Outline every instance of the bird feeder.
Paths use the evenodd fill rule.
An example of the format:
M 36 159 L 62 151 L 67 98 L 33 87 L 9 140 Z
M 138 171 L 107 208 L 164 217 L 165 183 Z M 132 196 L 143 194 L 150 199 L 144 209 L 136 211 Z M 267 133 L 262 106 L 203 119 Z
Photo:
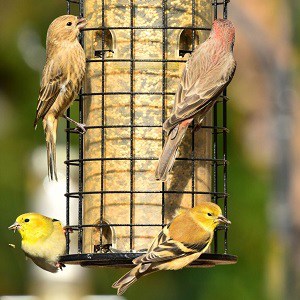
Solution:
M 132 266 L 131 260 L 145 251 L 164 225 L 170 222 L 179 210 L 192 207 L 203 201 L 212 201 L 219 204 L 227 216 L 227 198 L 226 105 L 227 97 L 221 96 L 214 108 L 206 117 L 200 131 L 188 131 L 181 146 L 172 172 L 168 181 L 164 183 L 155 180 L 155 170 L 165 139 L 162 124 L 169 114 L 173 106 L 175 92 L 185 63 L 192 50 L 207 38 L 213 19 L 221 14 L 226 17 L 227 1 L 220 2 L 207 0 L 180 1 L 154 0 L 150 1 L 140 0 L 97 0 L 73 1 L 68 2 L 68 12 L 74 14 L 78 12 L 87 19 L 88 25 L 81 37 L 87 60 L 87 69 L 82 91 L 79 97 L 78 108 L 80 121 L 86 124 L 87 131 L 85 135 L 75 135 L 67 122 L 67 202 L 67 225 L 78 232 L 72 233 L 72 239 L 77 236 L 78 252 L 72 254 L 68 246 L 68 254 L 62 257 L 63 263 L 72 263 L 84 266 Z M 227 228 L 220 228 L 216 234 L 210 252 L 204 254 L 192 264 L 196 266 L 210 266 L 235 263 L 237 258 L 228 253 Z M 69 212 L 72 204 L 78 207 L 78 224 L 69 224 Z M 78 190 L 70 190 L 70 172 L 74 170 L 78 175 Z M 78 139 L 79 151 L 74 156 L 70 151 L 71 139 Z M 78 110 L 75 104 L 71 110 Z

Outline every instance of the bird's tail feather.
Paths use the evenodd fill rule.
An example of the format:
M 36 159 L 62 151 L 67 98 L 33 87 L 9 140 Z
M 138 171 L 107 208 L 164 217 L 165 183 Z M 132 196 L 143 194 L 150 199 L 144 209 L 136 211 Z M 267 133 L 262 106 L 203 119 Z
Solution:
M 36 116 L 34 123 L 34 128 L 36 131 L 38 121 L 39 121 L 37 117 Z
M 48 119 L 43 121 L 44 128 L 46 140 L 47 153 L 48 173 L 50 180 L 58 180 L 57 176 L 56 159 L 56 137 L 57 119 L 53 118 L 54 119 Z
M 112 285 L 113 288 L 117 288 L 118 289 L 117 293 L 118 295 L 122 295 L 132 284 L 136 282 L 138 278 L 137 275 L 138 275 L 140 266 L 139 265 L 137 266 L 128 272 L 124 275 Z
M 118 289 L 117 294 L 117 295 L 121 295 L 134 283 L 141 277 L 147 275 L 148 275 L 159 270 L 159 269 L 152 268 L 152 264 L 139 264 L 131 270 L 124 275 L 111 286 Z
M 173 166 L 177 155 L 177 151 L 180 144 L 188 128 L 188 126 L 190 122 L 185 122 L 187 123 L 182 124 L 184 123 L 179 124 L 171 130 L 167 138 L 167 140 L 163 148 L 162 153 L 159 159 L 158 165 L 156 169 L 155 175 L 156 179 L 162 181 L 166 181 L 167 177 Z

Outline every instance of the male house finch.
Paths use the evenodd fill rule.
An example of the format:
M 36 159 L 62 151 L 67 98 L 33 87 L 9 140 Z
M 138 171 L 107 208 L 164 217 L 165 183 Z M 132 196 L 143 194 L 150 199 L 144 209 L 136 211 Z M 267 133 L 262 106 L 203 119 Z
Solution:
M 70 15 L 64 15 L 57 18 L 50 24 L 47 34 L 46 49 L 47 53 L 46 62 L 43 72 L 34 126 L 36 128 L 38 120 L 42 119 L 44 128 L 47 148 L 48 176 L 52 181 L 54 177 L 57 181 L 56 158 L 56 136 L 58 117 L 62 116 L 72 122 L 76 124 L 78 132 L 84 133 L 86 131 L 83 124 L 80 124 L 69 118 L 64 114 L 74 100 L 80 89 L 83 77 L 85 73 L 85 54 L 78 40 L 79 31 L 86 25 L 85 19 Z
M 52 219 L 37 213 L 27 213 L 19 216 L 14 224 L 8 228 L 12 230 L 18 230 L 22 238 L 22 249 L 27 257 L 29 257 L 36 265 L 45 270 L 53 273 L 57 272 L 60 267 L 61 270 L 64 265 L 58 262 L 60 256 L 66 253 L 66 239 L 63 227 L 62 228 L 61 222 L 56 219 Z
M 184 136 L 189 125 L 195 120 L 200 125 L 207 112 L 212 108 L 221 92 L 223 91 L 233 78 L 236 67 L 236 63 L 233 54 L 233 49 L 235 37 L 235 30 L 233 24 L 228 20 L 222 19 L 218 19 L 213 22 L 210 34 L 207 40 L 196 48 L 186 64 L 175 96 L 175 100 L 172 113 L 168 119 L 163 123 L 163 128 L 167 133 L 167 138 L 157 166 L 155 176 L 157 180 L 165 181 L 174 164 L 178 148 Z
M 147 253 L 133 260 L 133 263 L 137 265 L 111 286 L 118 289 L 118 295 L 123 294 L 127 289 L 131 285 L 141 277 L 160 270 L 178 270 L 188 265 L 195 260 L 198 259 L 201 254 L 207 250 L 213 238 L 214 230 L 220 223 L 231 224 L 223 215 L 219 206 L 210 202 L 204 202 L 193 208 L 189 209 L 175 217 L 169 225 L 165 226 L 158 236 L 154 240 Z

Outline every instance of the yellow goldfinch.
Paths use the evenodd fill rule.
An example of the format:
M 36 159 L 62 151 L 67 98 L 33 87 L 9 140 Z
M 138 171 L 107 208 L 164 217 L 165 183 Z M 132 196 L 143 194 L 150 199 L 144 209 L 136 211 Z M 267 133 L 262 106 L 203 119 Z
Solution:
M 160 270 L 178 270 L 188 265 L 193 261 L 199 258 L 200 255 L 207 250 L 212 241 L 215 228 L 221 223 L 230 224 L 231 222 L 224 217 L 219 206 L 210 202 L 204 202 L 193 208 L 189 209 L 175 217 L 170 224 L 166 225 L 160 233 L 154 240 L 147 253 L 133 260 L 133 263 L 137 265 L 111 286 L 118 289 L 117 295 L 124 294 L 128 287 L 138 280 L 141 277 Z
M 64 15 L 55 19 L 50 25 L 47 34 L 46 49 L 47 54 L 46 63 L 43 72 L 34 126 L 35 128 L 39 120 L 42 119 L 44 128 L 47 148 L 48 170 L 50 180 L 57 179 L 56 162 L 56 135 L 58 120 L 59 117 L 63 117 L 76 124 L 76 131 L 83 134 L 86 130 L 83 123 L 81 124 L 67 117 L 65 113 L 74 100 L 80 89 L 85 72 L 86 62 L 84 51 L 78 40 L 78 36 L 80 32 L 85 26 L 87 22 L 84 18 L 80 18 L 72 15 Z
M 58 261 L 60 256 L 66 253 L 66 239 L 64 229 L 62 226 L 61 222 L 56 219 L 52 219 L 37 213 L 27 213 L 21 215 L 17 218 L 15 223 L 8 228 L 12 230 L 18 230 L 22 238 L 22 249 L 27 257 L 29 257 L 36 265 L 45 270 L 54 273 L 65 266 Z

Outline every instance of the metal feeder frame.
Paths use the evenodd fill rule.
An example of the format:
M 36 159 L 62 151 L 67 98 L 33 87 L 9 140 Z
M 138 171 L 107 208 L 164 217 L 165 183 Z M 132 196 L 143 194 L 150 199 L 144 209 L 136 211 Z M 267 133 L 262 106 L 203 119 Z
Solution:
M 93 253 L 83 253 L 83 229 L 86 227 L 95 227 L 95 225 L 89 224 L 83 224 L 83 196 L 89 192 L 84 192 L 83 181 L 83 167 L 85 160 L 83 153 L 83 136 L 78 134 L 79 150 L 79 159 L 70 159 L 71 137 L 70 121 L 66 122 L 66 195 L 66 225 L 76 232 L 78 240 L 77 247 L 77 254 L 70 253 L 70 246 L 69 231 L 67 234 L 67 254 L 61 257 L 61 262 L 68 264 L 78 264 L 82 266 L 115 267 L 133 267 L 132 260 L 145 252 L 136 252 L 131 246 L 131 252 Z M 227 94 L 225 90 L 213 109 L 213 122 L 212 126 L 205 126 L 212 131 L 212 155 L 211 159 L 204 159 L 210 161 L 212 165 L 212 188 L 211 197 L 213 202 L 217 203 L 223 207 L 224 216 L 227 216 L 227 202 L 228 198 L 227 187 L 227 168 L 228 164 L 227 155 L 227 136 L 228 132 L 227 125 Z M 233 255 L 228 254 L 228 230 L 225 226 L 216 230 L 213 243 L 211 247 L 211 253 L 203 253 L 200 258 L 193 262 L 189 267 L 211 267 L 217 265 L 233 264 L 237 262 L 237 257 Z M 229 0 L 222 1 L 212 0 L 213 18 L 220 17 L 227 18 L 227 4 Z M 84 0 L 66 0 L 67 4 L 67 13 L 83 16 Z M 78 166 L 78 192 L 70 192 L 70 166 Z M 77 198 L 78 204 L 78 225 L 70 225 L 70 201 L 76 201 Z M 130 226 L 131 229 L 135 226 L 162 226 L 167 225 L 162 222 L 161 224 L 103 224 L 97 225 L 99 228 L 121 226 Z M 82 91 L 77 100 L 79 112 L 79 121 L 83 122 L 83 103 L 85 95 Z M 164 26 L 160 28 L 163 32 L 163 52 L 166 48 L 166 43 L 165 34 L 166 30 L 171 29 L 164 20 Z M 102 64 L 107 60 L 104 55 L 106 50 L 103 49 L 96 54 L 99 58 Z M 167 60 L 163 54 L 162 65 L 162 76 L 165 76 Z M 196 30 L 210 30 L 210 28 L 196 28 L 193 23 L 192 27 L 187 28 L 192 30 L 194 39 Z M 130 27 L 123 28 L 131 30 L 131 47 L 133 47 L 132 33 L 134 29 L 142 29 L 133 26 L 133 21 Z M 134 1 L 130 0 L 131 20 L 133 20 Z M 166 9 L 167 0 L 162 0 L 163 16 Z M 195 13 L 195 0 L 191 0 L 192 14 Z M 191 192 L 192 196 L 202 192 L 196 191 L 193 184 Z M 131 157 L 130 172 L 133 173 L 133 161 L 137 158 Z M 131 86 L 130 96 L 132 103 L 135 93 Z M 164 98 L 166 94 L 163 85 L 163 91 L 155 93 L 160 95 Z M 96 28 L 99 30 L 111 29 L 111 27 L 104 27 L 104 20 L 102 20 L 103 27 Z M 131 84 L 133 84 L 133 69 L 131 66 Z M 164 219 L 164 204 L 162 203 L 162 221 Z M 194 166 L 195 160 L 193 154 L 190 159 Z M 130 195 L 136 193 L 131 185 Z M 79 40 L 84 48 L 82 34 Z M 131 119 L 131 132 L 135 126 Z M 220 242 L 220 236 L 223 232 L 223 243 Z M 96 95 L 100 95 L 105 96 L 104 90 Z M 159 193 L 166 193 L 162 184 L 162 189 Z M 149 26 L 144 29 L 158 29 Z M 104 10 L 104 0 L 102 0 L 102 10 Z M 223 172 L 219 174 L 219 168 L 223 168 Z M 223 120 L 220 127 L 218 119 Z M 220 243 L 223 249 L 222 253 L 220 253 Z M 131 64 L 135 64 L 135 60 L 131 59 Z M 103 67 L 101 76 L 105 76 Z M 114 160 L 114 158 L 106 158 L 106 160 Z M 172 193 L 180 193 L 180 191 L 172 191 Z M 74 104 L 72 109 L 76 109 L 76 104 Z M 131 116 L 132 114 L 133 105 L 131 105 Z M 106 128 L 102 124 L 99 128 Z M 70 116 L 70 110 L 66 113 Z M 132 200 L 130 205 L 134 205 Z M 132 239 L 132 229 L 130 238 Z M 165 116 L 165 110 L 162 115 Z M 221 187 L 221 191 L 217 190 Z M 106 192 L 102 191 L 102 195 Z M 116 195 L 119 191 L 115 191 Z

